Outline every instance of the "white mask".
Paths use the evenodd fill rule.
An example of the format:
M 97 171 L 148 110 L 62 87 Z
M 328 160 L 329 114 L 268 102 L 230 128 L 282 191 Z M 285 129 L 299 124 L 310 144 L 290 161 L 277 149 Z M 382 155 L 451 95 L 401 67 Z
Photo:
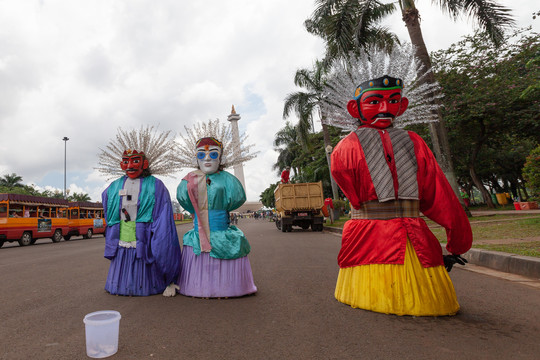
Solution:
M 212 174 L 217 172 L 219 168 L 220 164 L 221 156 L 221 148 L 218 146 L 212 146 L 212 145 L 208 147 L 208 150 L 205 149 L 205 146 L 197 147 L 197 162 L 200 169 L 203 173 L 208 174 Z

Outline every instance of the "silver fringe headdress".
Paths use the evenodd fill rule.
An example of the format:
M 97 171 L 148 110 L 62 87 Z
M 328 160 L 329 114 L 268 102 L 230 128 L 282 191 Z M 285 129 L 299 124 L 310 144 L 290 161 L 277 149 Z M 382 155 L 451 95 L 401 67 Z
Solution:
M 186 168 L 184 167 L 198 168 L 196 157 L 196 144 L 198 140 L 204 137 L 213 137 L 223 143 L 223 150 L 221 160 L 221 164 L 224 168 L 243 163 L 256 157 L 259 152 L 249 153 L 254 144 L 246 145 L 247 134 L 240 134 L 238 142 L 234 141 L 230 125 L 220 123 L 219 118 L 196 124 L 191 128 L 184 126 L 186 135 L 179 134 L 180 141 L 173 157 L 177 167 Z
M 101 149 L 99 156 L 99 165 L 96 169 L 107 176 L 108 179 L 126 174 L 120 167 L 122 156 L 125 150 L 135 150 L 144 152 L 145 156 L 149 163 L 149 174 L 156 175 L 172 176 L 172 174 L 180 169 L 177 165 L 171 158 L 171 153 L 175 146 L 174 139 L 171 135 L 171 131 L 158 133 L 152 125 L 145 128 L 141 126 L 139 130 L 134 129 L 130 131 L 126 131 L 119 128 L 115 139 L 111 139 L 105 150 Z
M 410 124 L 432 122 L 438 121 L 436 110 L 438 106 L 434 104 L 434 100 L 442 97 L 439 84 L 421 83 L 424 78 L 429 71 L 418 77 L 419 70 L 423 69 L 415 59 L 413 45 L 405 45 L 400 47 L 396 46 L 393 51 L 389 54 L 375 48 L 371 48 L 359 56 L 351 56 L 350 60 L 345 62 L 337 62 L 333 64 L 333 70 L 328 78 L 324 93 L 324 100 L 321 107 L 324 123 L 333 126 L 348 130 L 354 130 L 360 125 L 360 121 L 349 114 L 347 110 L 347 103 L 353 98 L 354 92 L 358 85 L 367 80 L 381 77 L 387 75 L 402 79 L 404 84 L 403 95 L 409 99 L 409 105 L 404 114 L 396 118 L 394 122 L 394 127 L 401 128 Z

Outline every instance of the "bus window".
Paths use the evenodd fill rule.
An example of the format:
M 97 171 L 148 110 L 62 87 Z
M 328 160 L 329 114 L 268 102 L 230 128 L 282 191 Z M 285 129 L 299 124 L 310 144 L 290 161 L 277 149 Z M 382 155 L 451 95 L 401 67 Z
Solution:
M 5 217 L 3 218 L 7 217 L 7 206 L 0 206 L 0 217 Z
M 45 218 L 49 218 L 50 216 L 50 208 L 43 208 L 41 209 L 40 210 L 40 217 Z
M 56 218 L 57 216 L 57 211 L 56 213 L 57 209 L 53 207 L 52 206 L 51 211 L 50 217 L 52 218 Z
M 26 205 L 24 208 L 24 217 L 38 217 L 37 206 L 32 206 Z
M 77 219 L 79 218 L 78 209 L 73 209 L 71 210 L 70 219 Z
M 78 218 L 83 219 L 87 218 L 87 210 L 83 209 L 81 209 L 80 212 L 80 217 Z
M 102 218 L 102 210 L 97 210 L 95 213 L 95 218 Z
M 19 204 L 11 204 L 10 207 L 9 213 L 9 217 L 23 217 L 23 206 Z

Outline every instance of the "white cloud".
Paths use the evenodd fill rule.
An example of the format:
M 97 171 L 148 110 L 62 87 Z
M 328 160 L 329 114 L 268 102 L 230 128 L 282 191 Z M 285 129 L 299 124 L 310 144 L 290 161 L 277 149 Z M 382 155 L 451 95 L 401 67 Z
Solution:
M 245 165 L 248 200 L 256 201 L 263 190 L 279 177 L 271 168 L 277 157 L 272 148 L 274 134 L 286 124 L 282 119 L 283 101 L 288 92 L 294 91 L 293 76 L 297 69 L 310 67 L 323 53 L 322 42 L 305 31 L 303 24 L 315 7 L 315 0 L 275 1 L 229 0 L 188 1 L 110 0 L 33 1 L 5 0 L 0 3 L 0 20 L 3 30 L 0 34 L 0 133 L 4 136 L 0 146 L 0 175 L 14 172 L 23 177 L 23 182 L 63 189 L 64 145 L 67 145 L 67 184 L 72 191 L 88 193 L 97 201 L 108 182 L 93 170 L 97 163 L 97 154 L 116 133 L 118 127 L 128 128 L 159 124 L 159 129 L 183 132 L 185 125 L 217 118 L 225 121 L 233 103 L 242 117 L 239 126 L 260 153 L 258 157 Z M 425 38 L 429 50 L 443 49 L 473 28 L 465 22 L 453 23 L 446 20 L 440 10 L 427 1 L 419 5 Z M 518 0 L 509 5 L 517 10 L 519 26 L 534 23 L 531 14 L 538 6 L 531 0 Z M 408 37 L 399 15 L 395 13 L 389 23 L 405 42 Z M 174 178 L 163 178 L 173 197 L 180 179 L 190 170 L 185 169 Z M 66 144 L 61 140 L 65 135 L 70 139 Z

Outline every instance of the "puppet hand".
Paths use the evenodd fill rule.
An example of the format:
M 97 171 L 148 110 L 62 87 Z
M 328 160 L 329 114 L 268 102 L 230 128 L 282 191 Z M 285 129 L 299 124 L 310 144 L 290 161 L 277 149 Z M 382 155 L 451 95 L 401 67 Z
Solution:
M 179 290 L 179 286 L 173 283 L 172 283 L 164 290 L 163 295 L 163 296 L 170 297 L 174 297 L 176 294 L 176 290 Z
M 453 255 L 443 255 L 444 264 L 447 271 L 450 272 L 454 264 L 466 265 L 465 264 L 469 262 L 464 258 L 459 255 L 451 254 Z

